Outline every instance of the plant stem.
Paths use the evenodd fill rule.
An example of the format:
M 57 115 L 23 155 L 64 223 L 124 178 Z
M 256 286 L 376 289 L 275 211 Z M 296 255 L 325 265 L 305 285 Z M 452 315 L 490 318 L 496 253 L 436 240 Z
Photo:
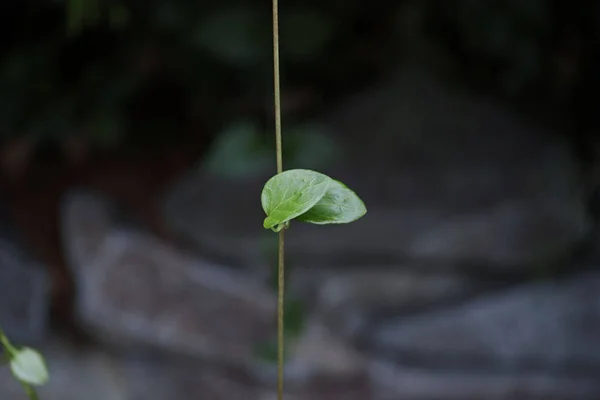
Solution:
M 0 329 L 0 344 L 1 344 L 5 347 L 6 351 L 10 357 L 14 356 L 15 355 L 17 351 L 12 345 L 4 333 L 2 329 Z
M 279 243 L 278 247 L 279 251 L 278 260 L 278 400 L 283 400 L 283 389 L 284 357 L 284 233 L 285 229 L 282 229 L 279 233 Z
M 27 395 L 30 400 L 39 400 L 39 398 L 37 392 L 32 386 L 25 384 L 23 384 L 24 389 Z
M 277 172 L 278 174 L 283 172 L 282 149 L 282 133 L 281 110 L 280 77 L 279 54 L 279 29 L 278 6 L 278 0 L 272 0 L 272 9 L 273 19 L 272 26 L 273 32 L 274 92 L 275 124 L 276 146 Z M 284 350 L 284 233 L 285 229 L 281 229 L 278 234 L 278 291 L 277 314 L 278 336 L 278 377 L 277 400 L 283 400 Z

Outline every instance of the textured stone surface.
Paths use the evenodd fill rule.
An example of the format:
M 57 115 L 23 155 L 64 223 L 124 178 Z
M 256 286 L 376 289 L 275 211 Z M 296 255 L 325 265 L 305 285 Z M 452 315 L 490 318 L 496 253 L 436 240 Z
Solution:
M 316 380 L 329 380 L 341 382 L 351 381 L 356 377 L 363 376 L 367 368 L 367 360 L 364 355 L 360 354 L 349 341 L 345 340 L 331 331 L 320 318 L 310 317 L 298 338 L 289 341 L 286 351 L 286 366 L 285 370 L 286 382 L 292 386 L 304 386 Z M 257 373 L 257 377 L 267 384 L 275 385 L 277 378 L 277 371 L 276 364 L 262 362 L 254 369 Z
M 80 213 L 88 217 L 85 221 L 70 220 L 66 222 L 66 237 L 77 239 L 72 241 L 66 240 L 67 253 L 71 254 L 72 268 L 78 289 L 77 310 L 80 319 L 91 334 L 101 340 L 123 345 L 146 345 L 236 364 L 247 362 L 253 355 L 255 345 L 269 337 L 274 332 L 275 296 L 270 290 L 242 273 L 203 261 L 146 234 L 114 226 L 103 230 L 89 228 L 103 226 L 106 214 L 99 207 L 107 207 L 100 202 L 80 201 L 73 196 L 70 200 L 73 207 L 88 207 L 89 211 Z M 66 204 L 66 216 L 74 215 Z
M 456 274 L 430 274 L 404 270 L 400 268 L 381 268 L 374 265 L 360 269 L 346 270 L 335 268 L 292 268 L 289 291 L 294 292 L 322 316 L 329 326 L 345 337 L 355 337 L 370 329 L 371 320 L 382 313 L 412 313 L 464 298 L 489 288 L 490 284 Z
M 8 215 L 4 214 L 5 210 L 0 203 L 0 326 L 15 343 L 34 342 L 43 338 L 46 332 L 47 321 L 50 305 L 50 294 L 51 282 L 47 271 L 29 255 L 21 244 Z
M 568 254 L 589 228 L 576 165 L 567 143 L 547 132 L 540 132 L 482 99 L 446 87 L 424 73 L 407 70 L 399 73 L 398 78 L 341 106 L 326 122 L 340 145 L 345 148 L 345 157 L 339 164 L 324 171 L 348 184 L 362 196 L 368 207 L 368 216 L 352 224 L 343 226 L 316 227 L 298 223 L 289 232 L 286 250 L 290 260 L 307 263 L 335 264 L 416 261 L 442 267 L 476 264 L 481 268 L 545 263 Z M 260 205 L 260 193 L 267 176 L 244 180 L 221 180 L 196 170 L 173 189 L 166 199 L 165 212 L 172 229 L 195 244 L 200 251 L 231 258 L 242 264 L 258 263 L 262 255 L 260 243 L 263 214 Z
M 150 357 L 128 352 L 110 354 L 89 346 L 77 346 L 63 341 L 55 340 L 48 343 L 41 349 L 48 361 L 51 375 L 50 382 L 39 390 L 40 398 L 46 400 L 164 400 L 179 399 L 202 400 L 259 400 L 276 399 L 274 386 L 263 384 L 254 377 L 238 369 L 233 369 L 188 358 L 157 356 Z M 359 376 L 355 375 L 343 377 L 322 377 L 298 384 L 287 383 L 286 399 L 293 400 L 371 400 L 371 392 L 368 375 L 364 373 Z M 0 400 L 24 400 L 25 396 L 21 387 L 15 382 L 7 368 L 0 368 Z
M 437 310 L 410 318 L 402 318 L 384 323 L 380 329 L 374 329 L 370 345 L 384 353 L 396 352 L 399 359 L 408 358 L 426 364 L 448 363 L 461 365 L 472 363 L 480 364 L 492 368 L 513 368 L 530 367 L 550 369 L 563 368 L 582 368 L 600 371 L 600 273 L 589 273 L 575 278 L 556 282 L 525 285 L 521 288 L 479 298 L 446 310 Z
M 419 369 L 396 366 L 377 361 L 372 364 L 371 375 L 375 391 L 372 399 L 379 400 L 539 400 L 594 400 L 600 398 L 600 383 L 595 375 L 581 376 L 571 376 L 559 373 L 534 373 L 521 371 L 507 372 L 490 372 L 478 370 L 462 371 L 447 371 Z
M 324 379 L 316 379 L 302 387 L 296 388 L 288 388 L 285 394 L 285 400 L 336 400 L 340 399 L 347 400 L 373 400 L 374 398 L 370 382 L 368 376 L 364 375 L 360 375 L 344 379 L 334 379 L 330 378 Z M 271 390 L 262 395 L 260 400 L 277 400 L 276 392 Z
M 167 360 L 147 360 L 139 359 L 125 362 L 122 369 L 122 377 L 127 383 L 127 400 L 162 400 L 179 399 L 202 400 L 224 400 L 237 399 L 260 400 L 260 396 L 263 390 L 253 378 L 242 372 L 224 369 L 217 366 L 195 362 Z

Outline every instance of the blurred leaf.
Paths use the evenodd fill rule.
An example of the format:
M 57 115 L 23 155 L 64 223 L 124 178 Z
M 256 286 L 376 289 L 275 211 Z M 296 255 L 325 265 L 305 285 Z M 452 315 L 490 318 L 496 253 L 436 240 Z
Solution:
M 285 333 L 290 335 L 293 339 L 294 338 L 301 334 L 305 326 L 306 318 L 306 307 L 301 301 L 292 299 L 288 299 L 285 303 L 284 321 L 284 325 Z
M 272 167 L 274 163 L 271 149 L 266 147 L 262 142 L 257 127 L 253 124 L 247 121 L 241 121 L 229 126 L 226 130 L 219 134 L 216 141 L 209 152 L 203 166 L 209 171 L 218 175 L 230 177 L 238 177 L 255 175 L 267 170 Z
M 75 34 L 81 31 L 84 25 L 85 21 L 85 0 L 68 0 L 66 11 L 67 15 L 67 32 L 70 34 Z
M 330 165 L 339 159 L 341 152 L 339 147 L 327 132 L 325 128 L 319 125 L 313 124 L 295 126 L 289 129 L 284 142 L 284 151 L 290 167 L 297 168 L 320 169 Z
M 267 362 L 272 363 L 277 362 L 277 353 L 278 355 L 277 343 L 271 342 L 265 342 L 267 343 L 262 343 L 256 346 L 255 351 L 256 356 L 260 359 Z
M 30 385 L 34 385 L 38 386 L 47 383 L 49 379 L 49 375 L 46 366 L 45 362 L 41 354 L 30 348 L 23 348 L 13 355 L 10 363 L 11 369 L 16 378 L 22 382 Z
M 271 30 L 270 19 L 264 17 L 267 16 L 255 10 L 244 8 L 232 8 L 222 10 L 209 16 L 201 22 L 193 36 L 196 44 L 205 48 L 222 61 L 239 66 L 251 66 L 268 59 L 271 49 Z
M 254 351 L 255 355 L 261 360 L 270 363 L 276 363 L 278 359 L 278 347 L 277 343 L 274 339 L 273 341 L 264 342 L 259 344 L 255 346 Z M 284 361 L 289 358 L 290 350 L 289 352 L 290 345 L 289 341 L 285 341 L 284 346 Z
M 285 338 L 286 338 L 284 346 L 284 357 L 286 360 L 290 353 L 290 343 L 291 343 L 300 336 L 304 329 L 306 320 L 306 309 L 304 304 L 300 301 L 287 299 L 285 305 L 284 320 Z M 255 353 L 258 358 L 269 363 L 277 363 L 277 341 L 270 341 L 268 342 L 261 343 L 255 347 Z

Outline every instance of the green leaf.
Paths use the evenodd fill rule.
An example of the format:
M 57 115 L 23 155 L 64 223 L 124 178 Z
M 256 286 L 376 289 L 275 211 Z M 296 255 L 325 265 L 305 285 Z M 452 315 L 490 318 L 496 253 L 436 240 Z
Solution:
M 311 208 L 303 214 L 296 217 L 300 221 L 315 224 L 340 224 L 349 223 L 357 220 L 366 214 L 366 207 L 362 200 L 350 189 L 342 183 L 336 180 L 332 180 L 325 195 Z
M 263 172 L 269 169 L 273 162 L 270 149 L 265 146 L 261 141 L 260 135 L 256 125 L 247 121 L 240 121 L 229 126 L 226 130 L 219 134 L 215 143 L 211 148 L 202 166 L 209 172 L 226 177 L 241 177 L 252 176 Z
M 261 201 L 263 209 L 267 216 L 264 221 L 263 228 L 278 230 L 282 229 L 286 223 L 311 209 L 325 195 L 332 180 L 328 176 L 314 171 L 301 169 L 292 169 L 276 175 L 269 180 L 264 187 L 261 196 Z
M 49 375 L 42 355 L 33 349 L 25 347 L 26 348 L 21 349 L 15 354 L 13 356 L 10 363 L 11 369 L 17 379 L 26 384 L 39 386 L 47 383 L 49 379 Z

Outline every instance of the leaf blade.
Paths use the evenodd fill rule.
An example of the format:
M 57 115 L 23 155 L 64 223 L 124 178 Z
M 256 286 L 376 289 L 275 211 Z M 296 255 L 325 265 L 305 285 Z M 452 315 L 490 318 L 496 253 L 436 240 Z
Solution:
M 367 210 L 365 205 L 358 195 L 341 182 L 332 179 L 327 192 L 313 207 L 297 217 L 298 221 L 320 225 L 331 224 L 343 224 L 353 222 L 361 218 L 366 214 Z
M 276 175 L 267 181 L 263 189 L 261 196 L 261 203 L 264 211 L 267 216 L 264 221 L 263 225 L 265 229 L 270 229 L 274 227 L 288 222 L 311 209 L 327 192 L 329 185 L 332 181 L 328 176 L 312 170 L 296 169 L 285 171 Z
M 40 353 L 28 347 L 21 349 L 11 358 L 10 365 L 13 375 L 22 382 L 31 385 L 39 386 L 48 382 L 49 376 L 44 360 Z

